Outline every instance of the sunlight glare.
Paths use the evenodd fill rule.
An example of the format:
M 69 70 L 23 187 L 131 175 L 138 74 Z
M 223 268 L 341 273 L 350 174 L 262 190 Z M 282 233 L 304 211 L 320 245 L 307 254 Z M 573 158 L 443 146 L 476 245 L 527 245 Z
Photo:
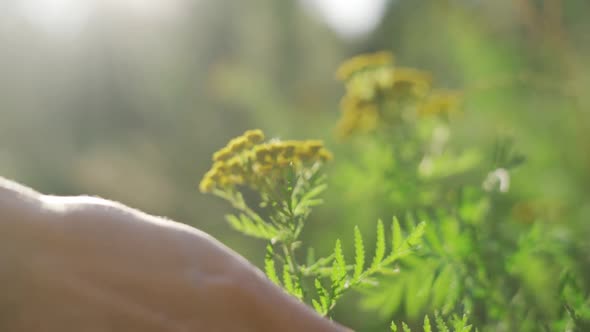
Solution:
M 346 38 L 356 38 L 364 36 L 372 31 L 377 26 L 381 19 L 388 0 L 302 0 L 305 5 L 319 14 L 326 23 L 338 34 Z
M 94 8 L 95 3 L 88 0 L 21 0 L 19 4 L 21 13 L 31 24 L 40 28 L 51 34 L 74 34 L 83 28 Z

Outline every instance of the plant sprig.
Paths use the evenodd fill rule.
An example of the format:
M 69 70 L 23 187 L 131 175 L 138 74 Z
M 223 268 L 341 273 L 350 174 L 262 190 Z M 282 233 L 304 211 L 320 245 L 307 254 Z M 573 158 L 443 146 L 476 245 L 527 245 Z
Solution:
M 284 141 L 274 140 L 264 143 L 264 134 L 259 130 L 251 130 L 230 141 L 227 146 L 215 153 L 213 166 L 203 179 L 200 187 L 202 191 L 211 193 L 227 201 L 239 212 L 225 216 L 234 229 L 248 236 L 268 240 L 264 264 L 264 270 L 270 280 L 298 299 L 310 304 L 321 314 L 330 316 L 340 297 L 348 290 L 374 284 L 373 277 L 378 274 L 387 274 L 393 270 L 397 261 L 412 253 L 418 246 L 424 231 L 424 223 L 419 224 L 404 238 L 398 220 L 394 219 L 391 228 L 391 250 L 386 254 L 386 238 L 383 221 L 377 223 L 377 243 L 375 253 L 370 265 L 366 266 L 366 252 L 361 232 L 358 227 L 354 227 L 354 264 L 347 265 L 341 241 L 337 240 L 332 254 L 316 259 L 311 254 L 305 264 L 298 261 L 296 252 L 303 245 L 299 239 L 305 223 L 313 208 L 323 202 L 320 196 L 326 188 L 325 175 L 321 173 L 321 166 L 333 157 L 320 141 Z M 253 208 L 252 198 L 259 203 Z

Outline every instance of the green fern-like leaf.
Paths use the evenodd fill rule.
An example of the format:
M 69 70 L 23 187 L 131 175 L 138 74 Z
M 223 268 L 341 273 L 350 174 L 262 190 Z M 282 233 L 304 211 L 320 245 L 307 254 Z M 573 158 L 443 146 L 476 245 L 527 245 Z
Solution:
M 331 276 L 332 285 L 331 283 L 332 296 L 332 300 L 339 298 L 346 287 L 347 272 L 346 271 L 346 265 L 342 251 L 341 244 L 339 238 L 336 242 L 334 253 L 335 261 L 334 259 Z
M 232 228 L 233 228 L 237 231 L 249 236 L 270 240 L 273 240 L 279 237 L 280 232 L 277 228 L 271 225 L 267 224 L 262 221 L 257 221 L 250 218 L 243 214 L 240 214 L 239 218 L 234 215 L 227 215 L 226 219 Z
M 425 315 L 424 319 L 424 323 L 423 326 L 424 332 L 432 332 L 432 327 L 430 323 L 430 319 L 429 319 L 428 315 Z
M 407 242 L 410 246 L 414 246 L 420 244 L 425 232 L 425 228 L 426 224 L 424 222 L 420 222 L 416 227 L 410 234 L 408 237 Z
M 390 330 L 393 332 L 397 332 L 397 324 L 396 326 L 395 322 L 391 322 L 390 326 Z
M 342 249 L 342 247 L 340 239 L 337 239 L 334 251 L 334 259 L 337 266 L 341 269 L 345 271 L 346 269 L 346 264 Z
M 392 240 L 391 253 L 392 255 L 398 251 L 401 248 L 402 244 L 402 234 L 401 227 L 399 221 L 396 216 L 393 218 L 392 233 Z
M 286 291 L 290 294 L 294 294 L 295 292 L 293 281 L 288 263 L 283 266 L 283 284 Z
M 439 314 L 438 312 L 435 312 L 435 319 L 436 327 L 438 332 L 450 332 L 449 325 L 453 326 L 453 332 L 471 332 L 472 326 L 467 324 L 468 316 L 464 314 L 460 320 L 455 314 L 449 321 L 445 321 Z M 431 324 L 429 316 L 425 315 L 424 319 L 423 328 L 423 332 L 433 332 L 432 324 Z M 411 330 L 407 324 L 402 321 L 401 324 L 403 332 L 411 332 Z M 397 326 L 395 322 L 391 322 L 390 327 L 391 331 L 397 331 Z
M 411 330 L 408 325 L 404 322 L 402 322 L 402 326 L 403 332 L 411 332 Z
M 319 314 L 326 315 L 328 312 L 331 304 L 331 300 L 328 292 L 322 285 L 320 280 L 316 278 L 314 281 L 314 285 L 316 290 L 316 292 L 319 298 L 319 301 L 317 301 L 319 305 L 320 310 L 318 310 Z
M 294 290 L 293 295 L 301 301 L 304 301 L 304 291 L 300 281 L 299 278 L 294 278 L 294 280 L 293 284 Z
M 293 212 L 296 215 L 304 215 L 310 211 L 311 207 L 319 205 L 323 203 L 322 199 L 316 198 L 327 188 L 327 184 L 318 184 L 310 190 L 305 193 L 300 199 L 297 199 L 297 195 L 299 190 L 293 192 L 291 204 L 294 207 Z
M 355 258 L 354 272 L 353 279 L 358 280 L 362 273 L 364 268 L 365 260 L 365 251 L 362 236 L 359 228 L 355 225 L 354 232 Z
M 393 250 L 391 255 L 389 256 L 387 260 L 395 260 L 403 258 L 407 256 L 412 253 L 414 247 L 418 245 L 422 240 L 422 238 L 424 235 L 426 223 L 422 222 L 415 227 L 408 236 L 404 240 L 401 234 L 401 229 L 397 220 L 394 220 L 393 229 L 393 233 L 394 239 L 394 246 L 397 241 L 397 247 Z
M 264 266 L 265 268 L 265 272 L 268 278 L 275 284 L 280 286 L 281 284 L 276 272 L 275 264 L 274 259 L 273 257 L 274 253 L 272 245 L 268 244 L 266 248 L 265 262 Z
M 325 312 L 323 307 L 319 301 L 315 299 L 312 299 L 312 305 L 316 311 L 317 312 L 322 315 L 325 315 Z
M 461 318 L 455 315 L 452 320 L 452 324 L 454 332 L 470 332 L 472 328 L 472 326 L 467 324 L 468 317 L 465 313 Z
M 386 247 L 385 240 L 385 235 L 384 226 L 382 220 L 378 219 L 377 229 L 376 244 L 375 255 L 371 264 L 371 268 L 376 268 L 383 259 L 385 254 Z
M 439 332 L 450 332 L 448 325 L 446 323 L 442 317 L 437 313 L 439 312 L 435 312 L 435 321 L 437 328 Z

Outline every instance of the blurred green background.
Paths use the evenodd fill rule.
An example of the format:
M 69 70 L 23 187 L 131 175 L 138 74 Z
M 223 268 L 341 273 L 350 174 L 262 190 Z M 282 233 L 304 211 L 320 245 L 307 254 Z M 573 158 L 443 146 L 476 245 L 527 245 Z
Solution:
M 590 98 L 587 92 L 590 82 L 590 2 L 583 0 L 299 0 L 101 0 L 0 0 L 0 174 L 54 195 L 94 194 L 120 201 L 153 214 L 163 215 L 205 230 L 258 265 L 262 264 L 264 242 L 248 239 L 230 229 L 222 217 L 230 208 L 220 200 L 197 192 L 198 181 L 211 164 L 210 154 L 247 129 L 258 127 L 274 138 L 324 138 L 338 159 L 355 159 L 348 147 L 332 138 L 343 88 L 333 75 L 340 62 L 357 53 L 381 50 L 393 51 L 399 64 L 431 71 L 438 87 L 467 91 L 467 111 L 455 135 L 466 143 L 489 142 L 498 134 L 509 134 L 528 162 L 513 175 L 510 194 L 552 209 L 545 211 L 547 221 L 565 224 L 580 240 L 590 237 Z M 372 230 L 379 212 L 359 208 L 343 219 L 341 205 L 370 206 L 371 195 L 356 190 L 359 179 L 342 180 L 326 194 L 328 204 L 316 210 L 304 236 L 321 251 L 332 246 L 336 237 L 350 238 L 353 223 Z M 361 312 L 352 300 L 337 311 L 337 319 L 358 328 L 374 314 Z

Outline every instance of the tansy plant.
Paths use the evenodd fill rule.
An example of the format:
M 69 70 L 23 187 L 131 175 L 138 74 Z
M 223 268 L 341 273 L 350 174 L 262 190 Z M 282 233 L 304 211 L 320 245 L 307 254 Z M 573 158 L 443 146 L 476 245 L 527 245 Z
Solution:
M 333 184 L 341 195 L 333 198 L 338 206 L 363 205 L 364 209 L 346 210 L 338 219 L 343 223 L 355 223 L 373 212 L 375 217 L 394 209 L 403 221 L 424 220 L 428 223 L 420 256 L 414 255 L 400 261 L 403 272 L 381 280 L 380 287 L 367 290 L 362 301 L 363 308 L 375 310 L 385 319 L 403 316 L 415 328 L 426 312 L 440 311 L 443 316 L 453 316 L 461 312 L 469 312 L 475 325 L 483 331 L 587 331 L 590 320 L 590 298 L 584 270 L 571 253 L 584 252 L 585 244 L 575 243 L 572 236 L 558 227 L 541 221 L 549 216 L 534 216 L 510 189 L 513 172 L 524 160 L 510 138 L 501 137 L 483 147 L 479 142 L 464 142 L 459 146 L 454 138 L 465 112 L 463 102 L 469 97 L 461 92 L 434 88 L 430 74 L 417 69 L 396 66 L 392 54 L 380 52 L 355 57 L 343 64 L 337 73 L 345 86 L 337 132 L 353 149 L 350 160 L 341 160 L 332 171 L 332 176 L 337 179 Z M 439 331 L 449 331 L 449 325 L 457 331 L 466 331 L 470 328 L 454 317 L 445 327 L 438 318 L 436 326 Z M 408 325 L 392 325 L 392 330 L 410 331 Z M 431 331 L 430 323 L 424 323 L 424 331 Z
M 266 142 L 263 132 L 259 130 L 250 130 L 235 138 L 213 155 L 213 165 L 200 182 L 200 191 L 210 193 L 227 201 L 237 210 L 236 214 L 227 215 L 227 220 L 234 229 L 246 235 L 270 241 L 267 246 L 264 267 L 268 278 L 300 300 L 312 305 L 319 313 L 329 316 L 338 300 L 347 290 L 372 284 L 374 276 L 393 271 L 397 261 L 411 254 L 419 244 L 424 231 L 424 224 L 417 224 L 405 238 L 397 219 L 392 222 L 390 246 L 387 250 L 385 224 L 378 222 L 375 254 L 370 262 L 365 262 L 366 254 L 362 236 L 358 228 L 354 228 L 354 260 L 349 265 L 344 256 L 341 242 L 337 239 L 333 252 L 323 258 L 314 258 L 313 249 L 308 247 L 305 264 L 299 258 L 298 251 L 304 247 L 299 238 L 312 208 L 323 202 L 319 197 L 326 187 L 322 166 L 332 159 L 332 153 L 328 151 L 321 141 L 313 140 L 300 141 L 271 139 Z
M 329 316 L 343 294 L 352 288 L 363 292 L 361 305 L 376 312 L 384 319 L 400 318 L 407 323 L 391 324 L 391 331 L 408 331 L 421 327 L 426 331 L 471 331 L 463 313 L 470 313 L 470 320 L 482 331 L 587 331 L 590 324 L 590 298 L 585 273 L 571 253 L 584 252 L 584 244 L 574 242 L 571 235 L 538 220 L 537 214 L 509 190 L 514 169 L 525 160 L 509 138 L 501 137 L 483 147 L 480 142 L 468 142 L 458 145 L 454 138 L 465 113 L 464 101 L 469 97 L 464 92 L 435 88 L 430 74 L 422 70 L 397 66 L 391 54 L 381 52 L 354 57 L 343 64 L 336 74 L 346 86 L 336 133 L 346 144 L 338 163 L 331 170 L 330 183 L 339 194 L 329 199 L 339 223 L 352 227 L 354 258 L 345 260 L 342 242 L 337 239 L 332 253 L 316 259 L 313 249 L 300 240 L 307 219 L 327 186 L 323 167 L 333 156 L 318 140 L 296 141 L 266 140 L 261 130 L 253 130 L 233 139 L 213 156 L 213 165 L 201 181 L 200 190 L 227 200 L 238 212 L 227 217 L 231 226 L 241 233 L 268 241 L 264 265 L 268 277 L 298 299 L 313 306 L 321 314 Z M 392 222 L 391 231 L 386 231 L 383 221 L 377 223 L 373 254 L 369 260 L 358 223 L 388 215 L 394 210 L 409 231 L 404 238 L 397 218 Z M 307 259 L 303 261 L 300 252 L 307 250 Z M 420 244 L 420 255 L 411 255 Z

